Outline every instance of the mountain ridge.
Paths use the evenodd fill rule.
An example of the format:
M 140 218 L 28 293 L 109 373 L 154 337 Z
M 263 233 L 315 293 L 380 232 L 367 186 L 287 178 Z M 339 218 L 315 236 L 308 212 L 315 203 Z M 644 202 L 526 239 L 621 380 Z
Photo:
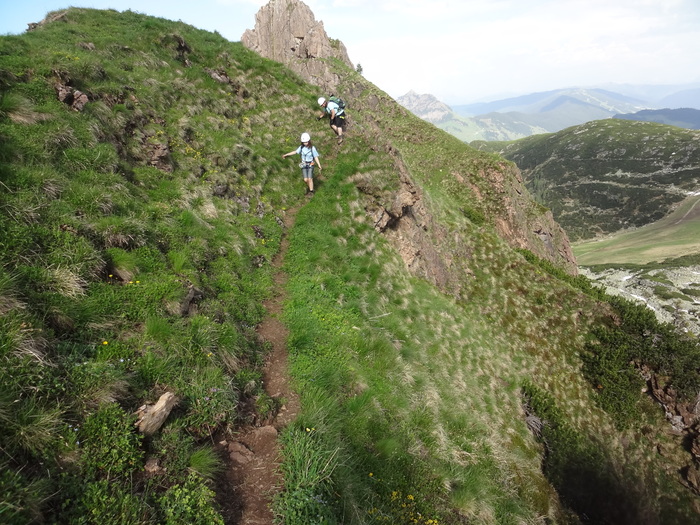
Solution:
M 677 333 L 633 305 L 606 296 L 576 272 L 566 234 L 531 196 L 516 165 L 496 154 L 479 152 L 410 113 L 340 60 L 312 57 L 298 59 L 309 72 L 319 60 L 350 105 L 346 143 L 338 145 L 327 124 L 316 122 L 318 87 L 283 65 L 219 36 L 187 25 L 128 12 L 72 8 L 24 35 L 0 38 L 0 174 L 5 191 L 0 194 L 0 357 L 0 437 L 2 441 L 0 509 L 10 523 L 83 521 L 130 524 L 178 522 L 202 525 L 239 522 L 241 500 L 231 486 L 231 466 L 255 465 L 258 437 L 278 433 L 284 486 L 273 502 L 273 513 L 291 525 L 382 522 L 456 525 L 467 522 L 639 523 L 649 519 L 669 525 L 697 518 L 697 472 L 697 341 Z M 289 409 L 283 394 L 265 389 L 264 365 L 272 344 L 257 331 L 280 287 L 286 292 L 278 316 L 287 328 L 288 368 L 302 408 L 296 419 L 279 430 L 269 423 Z M 305 196 L 299 166 L 281 155 L 298 146 L 301 132 L 309 132 L 324 161 L 314 196 Z M 163 395 L 175 403 L 148 437 L 137 428 L 135 413 L 153 410 Z M 274 258 L 284 251 L 284 280 L 279 281 Z M 256 430 L 246 444 L 236 440 L 249 425 Z
M 530 137 L 507 143 L 480 142 L 472 144 L 487 151 L 497 151 L 520 166 L 528 187 L 542 204 L 549 207 L 576 241 L 611 234 L 623 229 L 637 227 L 652 223 L 666 215 L 690 193 L 697 191 L 700 178 L 700 152 L 697 131 L 651 122 L 622 119 L 609 119 L 589 122 L 554 133 Z
M 700 110 L 692 108 L 678 108 L 674 109 L 666 108 L 658 109 L 642 110 L 635 113 L 619 114 L 614 115 L 613 118 L 644 121 L 661 123 L 689 129 L 700 129 Z
M 619 114 L 632 114 L 639 111 L 662 107 L 663 100 L 643 99 L 601 88 L 567 88 L 534 93 L 488 102 L 450 106 L 444 104 L 431 95 L 419 95 L 413 92 L 398 98 L 398 102 L 418 116 L 449 132 L 467 143 L 476 140 L 498 141 L 514 140 L 541 133 L 556 132 L 571 126 L 595 120 L 614 117 Z M 692 99 L 693 90 L 686 90 L 686 99 L 690 106 L 700 107 L 700 98 Z M 433 115 L 426 109 L 429 105 L 440 106 L 439 112 Z M 641 92 L 649 92 L 649 88 Z

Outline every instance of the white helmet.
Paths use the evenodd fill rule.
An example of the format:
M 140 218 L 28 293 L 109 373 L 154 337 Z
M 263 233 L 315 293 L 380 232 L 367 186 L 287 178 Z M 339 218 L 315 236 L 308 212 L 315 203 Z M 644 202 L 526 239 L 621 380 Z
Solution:
M 318 100 L 318 103 L 321 107 L 326 101 L 326 99 L 324 97 L 320 97 Z
M 303 134 L 302 132 L 301 139 L 300 137 L 301 142 L 309 142 L 310 140 L 310 136 L 308 133 L 304 132 Z

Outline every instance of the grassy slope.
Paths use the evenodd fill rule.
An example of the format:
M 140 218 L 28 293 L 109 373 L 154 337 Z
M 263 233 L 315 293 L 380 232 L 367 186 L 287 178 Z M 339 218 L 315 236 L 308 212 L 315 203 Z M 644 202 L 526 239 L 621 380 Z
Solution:
M 2 229 L 2 419 L 20 422 L 1 429 L 3 448 L 12 458 L 3 465 L 3 512 L 13 521 L 82 519 L 84 523 L 216 522 L 205 480 L 216 475 L 201 458 L 212 431 L 236 428 L 239 403 L 250 395 L 262 413 L 275 407 L 260 388 L 259 366 L 265 351 L 251 330 L 262 316 L 260 304 L 272 286 L 269 263 L 282 235 L 277 217 L 302 197 L 297 167 L 278 156 L 294 147 L 303 115 L 313 116 L 315 91 L 284 69 L 216 36 L 184 25 L 127 13 L 72 10 L 67 18 L 27 35 L 0 39 L 3 98 L 1 117 Z M 350 71 L 343 71 L 358 94 L 349 138 L 340 156 L 325 125 L 305 125 L 327 162 L 317 194 L 298 214 L 286 261 L 290 302 L 285 311 L 293 373 L 302 397 L 303 413 L 283 434 L 287 490 L 275 506 L 288 523 L 539 523 L 547 516 L 558 522 L 576 522 L 575 512 L 619 523 L 646 515 L 670 524 L 693 518 L 689 497 L 673 474 L 688 459 L 677 438 L 666 434 L 660 412 L 636 393 L 628 397 L 632 422 L 599 402 L 616 383 L 593 388 L 580 372 L 592 328 L 606 309 L 570 285 L 577 282 L 530 263 L 495 234 L 487 219 L 499 211 L 499 199 L 487 176 L 501 161 L 476 152 L 388 103 L 390 99 Z M 467 299 L 460 301 L 411 275 L 390 242 L 374 229 L 366 214 L 367 198 L 352 181 L 360 174 L 388 194 L 398 187 L 395 162 L 380 145 L 388 143 L 398 152 L 451 243 L 470 254 L 470 272 L 462 277 Z M 169 388 L 183 399 L 160 433 L 143 442 L 132 429 L 130 413 Z M 54 99 L 53 72 L 93 97 L 83 113 L 74 112 Z M 170 173 L 148 165 L 155 145 L 168 145 Z M 204 293 L 188 317 L 178 313 L 190 283 Z M 156 458 L 168 471 L 149 480 L 142 474 L 145 458 Z M 448 176 L 455 170 L 468 176 L 480 198 Z M 225 71 L 234 82 L 222 84 L 211 79 L 206 69 Z M 380 115 L 366 110 L 372 99 L 386 105 Z M 94 52 L 77 45 L 79 41 L 95 43 Z M 182 57 L 181 39 L 191 48 Z
M 698 211 L 699 196 L 692 196 L 687 198 L 669 215 L 658 221 L 634 230 L 621 232 L 604 239 L 581 242 L 574 245 L 574 252 L 580 265 L 585 266 L 622 263 L 641 264 L 700 253 L 700 215 Z
M 182 24 L 126 13 L 73 10 L 49 25 L 22 36 L 2 38 L 2 235 L 0 245 L 2 296 L 2 418 L 3 475 L 3 521 L 21 523 L 43 518 L 65 522 L 161 522 L 169 516 L 192 522 L 214 523 L 208 486 L 201 481 L 215 476 L 218 461 L 208 444 L 215 429 L 231 429 L 246 415 L 237 408 L 251 400 L 263 414 L 276 404 L 262 391 L 260 368 L 265 350 L 253 330 L 263 314 L 261 303 L 272 287 L 269 262 L 278 248 L 282 230 L 277 216 L 303 197 L 297 165 L 280 157 L 298 142 L 293 115 L 312 110 L 313 101 L 304 85 L 285 69 L 219 37 Z M 155 402 L 165 390 L 174 391 L 180 400 L 164 431 L 142 442 L 133 431 L 133 412 L 145 402 Z M 81 113 L 58 101 L 54 85 L 61 82 L 90 95 L 90 101 Z M 163 469 L 155 477 L 144 476 L 143 463 L 149 457 Z M 234 81 L 226 84 L 213 80 L 206 69 L 230 72 Z M 199 296 L 183 316 L 181 306 L 192 289 Z M 274 115 L 277 127 L 266 125 Z M 155 158 L 164 169 L 150 165 Z

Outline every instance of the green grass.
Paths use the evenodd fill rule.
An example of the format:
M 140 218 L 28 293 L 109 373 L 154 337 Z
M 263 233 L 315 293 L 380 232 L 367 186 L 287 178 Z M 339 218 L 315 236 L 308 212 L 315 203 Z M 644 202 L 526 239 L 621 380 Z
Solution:
M 18 37 L 0 37 L 0 174 L 3 188 L 0 197 L 0 433 L 4 455 L 1 506 L 7 523 L 222 523 L 214 491 L 221 478 L 210 440 L 245 423 L 240 405 L 257 405 L 260 416 L 273 412 L 280 402 L 263 391 L 263 367 L 268 349 L 254 330 L 266 314 L 263 303 L 275 293 L 272 261 L 282 245 L 284 214 L 298 208 L 283 268 L 289 276 L 283 318 L 289 329 L 290 370 L 303 407 L 297 419 L 281 433 L 285 486 L 274 506 L 279 520 L 289 523 L 417 523 L 421 524 L 567 522 L 566 516 L 594 511 L 600 495 L 580 479 L 566 492 L 568 467 L 579 465 L 576 454 L 596 459 L 586 472 L 608 484 L 607 471 L 638 484 L 653 517 L 691 515 L 687 492 L 657 472 L 677 472 L 686 465 L 682 447 L 667 436 L 659 413 L 645 404 L 626 366 L 631 358 L 647 362 L 681 392 L 694 387 L 695 346 L 689 339 L 677 339 L 624 305 L 611 304 L 587 282 L 567 274 L 530 227 L 547 216 L 519 184 L 513 165 L 493 154 L 480 153 L 404 111 L 355 72 L 344 70 L 339 92 L 353 94 L 353 121 L 341 150 L 326 125 L 312 121 L 316 91 L 282 66 L 211 33 L 134 13 L 71 8 L 65 19 Z M 311 131 L 326 168 L 312 200 L 304 200 L 298 167 L 279 158 L 297 144 L 300 129 Z M 536 417 L 556 406 L 557 450 L 549 451 L 529 426 L 522 390 L 530 383 L 544 400 Z M 179 400 L 161 429 L 148 439 L 136 432 L 134 412 L 170 390 Z M 91 94 L 91 102 L 79 113 L 57 100 L 52 86 L 57 77 Z M 610 355 L 599 348 L 616 312 L 634 353 Z M 595 388 L 599 378 L 623 395 L 621 406 Z M 163 473 L 149 481 L 143 467 L 148 459 L 157 459 Z M 618 425 L 624 408 L 637 407 L 639 417 Z M 232 82 L 216 83 L 206 70 L 224 70 Z M 381 233 L 376 218 L 390 212 L 394 218 Z M 177 47 L 181 38 L 191 50 L 185 58 Z M 542 470 L 543 460 L 554 457 L 557 464 Z M 610 375 L 609 361 L 626 377 Z M 617 515 L 605 506 L 601 520 Z M 515 238 L 529 249 L 514 251 Z M 661 441 L 669 452 L 656 454 Z
M 700 198 L 695 195 L 685 199 L 681 205 L 668 216 L 659 221 L 631 231 L 621 232 L 604 239 L 576 243 L 573 247 L 578 263 L 583 266 L 590 266 L 604 264 L 646 264 L 652 262 L 660 262 L 667 259 L 700 253 L 700 245 L 698 241 L 700 230 L 700 222 L 698 222 L 697 204 Z
M 181 398 L 166 427 L 179 444 L 175 452 L 191 461 L 166 461 L 169 483 L 185 481 L 190 470 L 210 479 L 219 468 L 199 441 L 236 421 L 239 395 L 262 396 L 261 384 L 243 394 L 250 377 L 258 377 L 265 349 L 252 330 L 264 313 L 260 302 L 271 293 L 271 258 L 279 248 L 281 229 L 274 206 L 289 206 L 301 197 L 287 191 L 297 174 L 276 160 L 264 165 L 270 147 L 297 133 L 291 124 L 281 125 L 263 141 L 249 142 L 250 122 L 264 107 L 270 91 L 286 89 L 299 106 L 305 94 L 300 83 L 238 45 L 182 24 L 157 20 L 132 13 L 73 9 L 65 20 L 19 38 L 0 39 L 0 67 L 4 72 L 0 114 L 2 197 L 0 260 L 2 271 L 2 383 L 15 403 L 2 407 L 10 424 L 2 432 L 4 451 L 13 457 L 11 468 L 21 470 L 56 453 L 89 459 L 86 463 L 73 459 L 72 484 L 87 486 L 83 498 L 57 491 L 58 472 L 38 470 L 6 481 L 17 486 L 19 500 L 39 502 L 6 511 L 9 522 L 22 521 L 28 514 L 52 520 L 77 514 L 109 521 L 122 512 L 124 523 L 155 519 L 170 503 L 158 503 L 163 487 L 136 493 L 121 482 L 142 467 L 140 457 L 159 451 L 138 441 L 131 421 L 120 420 L 147 400 L 154 402 L 164 390 L 174 391 Z M 95 95 L 82 113 L 75 112 L 57 101 L 46 80 L 55 70 L 71 85 Z M 218 85 L 202 69 L 225 67 L 235 79 L 238 71 L 228 60 L 267 70 L 276 80 L 263 83 L 242 73 L 237 88 Z M 199 66 L 186 72 L 187 81 L 173 69 L 182 66 L 174 52 L 177 33 L 196 49 L 190 58 Z M 169 148 L 160 170 L 148 162 L 157 145 Z M 191 287 L 200 291 L 184 317 L 181 306 Z M 77 28 L 96 47 L 91 52 L 75 44 Z M 34 52 L 32 80 L 25 76 L 29 63 L 16 53 Z M 172 498 L 180 504 L 192 492 L 185 484 Z M 210 506 L 209 495 L 202 493 L 198 504 Z M 111 488 L 101 483 L 104 477 L 117 483 Z M 99 443 L 116 445 L 102 451 Z M 235 100 L 234 89 L 244 96 Z
M 540 501 L 536 513 L 557 513 L 548 504 L 547 483 L 538 469 L 538 452 L 522 420 L 510 417 L 520 410 L 516 386 L 531 375 L 548 384 L 549 372 L 540 366 L 542 359 L 569 379 L 575 373 L 554 356 L 558 338 L 571 341 L 566 334 L 565 311 L 554 315 L 543 308 L 528 315 L 525 298 L 521 305 L 506 292 L 473 283 L 470 305 L 459 304 L 419 280 L 411 279 L 386 243 L 361 223 L 352 225 L 353 233 L 374 249 L 371 257 L 353 243 L 353 238 L 329 235 L 323 225 L 332 224 L 346 232 L 353 220 L 349 211 L 358 195 L 337 175 L 298 216 L 287 258 L 291 297 L 286 316 L 291 332 L 292 372 L 299 382 L 305 414 L 297 427 L 288 431 L 287 439 L 305 440 L 304 428 L 310 428 L 337 456 L 333 482 L 346 520 L 400 521 L 407 495 L 411 495 L 411 509 L 428 520 L 451 523 L 458 513 L 480 521 L 527 519 L 535 509 L 516 502 L 511 495 L 515 489 L 502 474 L 513 471 L 536 482 L 520 494 L 529 502 Z M 524 337 L 538 336 L 527 357 L 517 352 L 510 340 L 473 314 L 483 308 L 512 335 L 522 330 Z M 498 257 L 509 257 L 497 243 L 483 271 L 484 278 L 504 270 Z M 547 304 L 557 295 L 573 293 L 569 289 L 545 290 L 552 282 L 542 276 L 542 304 Z M 310 483 L 290 484 L 288 493 L 305 490 L 328 493 L 326 478 L 316 488 Z M 489 421 L 501 421 L 500 432 L 514 438 L 505 453 L 502 435 L 493 433 Z M 571 391 L 572 399 L 589 389 L 584 382 L 557 386 Z M 382 273 L 375 275 L 369 270 L 374 261 L 382 261 Z M 567 405 L 570 412 L 582 411 L 583 405 Z M 324 455 L 308 454 L 322 464 Z M 503 305 L 497 310 L 491 310 L 492 303 Z

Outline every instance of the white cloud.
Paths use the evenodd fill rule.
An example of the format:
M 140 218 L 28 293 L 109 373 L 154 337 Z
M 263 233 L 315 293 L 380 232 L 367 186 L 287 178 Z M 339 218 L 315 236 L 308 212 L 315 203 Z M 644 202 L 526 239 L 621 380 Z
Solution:
M 398 96 L 412 89 L 445 97 L 453 101 L 508 91 L 553 89 L 575 84 L 582 85 L 610 82 L 660 83 L 690 82 L 698 79 L 692 65 L 700 63 L 700 3 L 691 0 L 542 0 L 531 2 L 504 0 L 488 2 L 459 2 L 446 0 L 428 3 L 420 0 L 336 0 L 334 11 L 328 9 L 331 3 L 316 0 L 315 14 L 329 15 L 324 25 L 330 36 L 344 40 L 352 60 L 362 64 L 366 77 L 393 96 Z

